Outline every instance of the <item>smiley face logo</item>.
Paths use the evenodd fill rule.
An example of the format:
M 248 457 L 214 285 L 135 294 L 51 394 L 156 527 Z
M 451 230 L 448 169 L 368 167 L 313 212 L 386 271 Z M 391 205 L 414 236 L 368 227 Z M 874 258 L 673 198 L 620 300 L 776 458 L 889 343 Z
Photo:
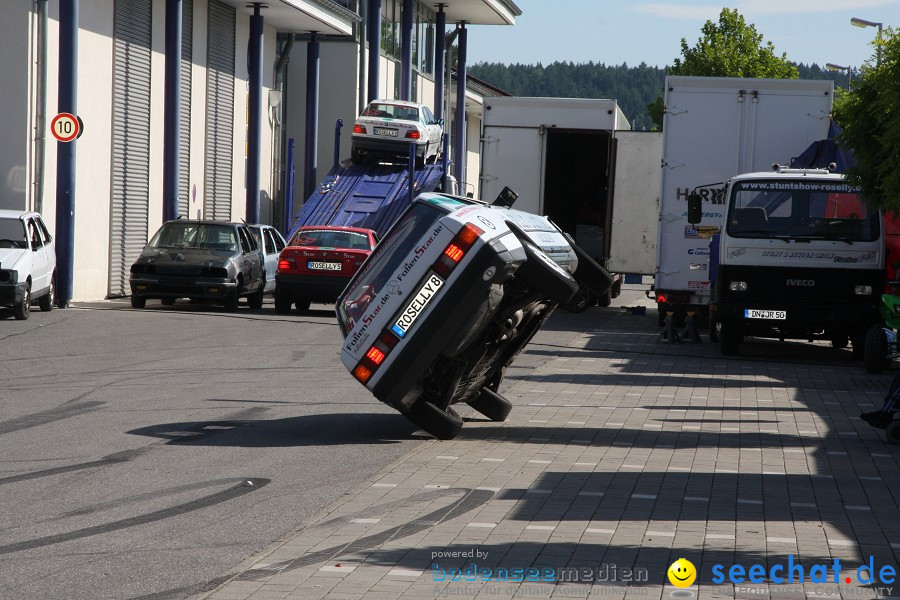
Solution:
M 684 558 L 680 558 L 671 565 L 667 572 L 668 578 L 672 585 L 679 588 L 686 588 L 693 584 L 697 575 L 696 569 L 692 563 Z

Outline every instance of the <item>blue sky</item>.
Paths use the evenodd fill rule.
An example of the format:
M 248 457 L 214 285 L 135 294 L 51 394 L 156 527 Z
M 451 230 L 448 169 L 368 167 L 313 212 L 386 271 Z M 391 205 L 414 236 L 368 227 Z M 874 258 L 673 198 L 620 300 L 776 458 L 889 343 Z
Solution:
M 523 12 L 513 27 L 491 26 L 469 26 L 469 62 L 529 63 L 563 61 L 637 65 L 642 62 L 658 66 L 670 65 L 673 59 L 680 56 L 680 39 L 685 38 L 692 47 L 701 35 L 701 26 L 708 20 L 716 21 L 723 5 L 702 1 L 663 2 L 616 0 L 514 0 Z M 738 10 L 764 36 L 764 40 L 772 42 L 778 55 L 786 51 L 788 59 L 798 62 L 859 66 L 874 53 L 869 43 L 876 35 L 876 28 L 858 28 L 849 24 L 852 16 L 900 28 L 900 0 L 741 0 L 727 5 Z

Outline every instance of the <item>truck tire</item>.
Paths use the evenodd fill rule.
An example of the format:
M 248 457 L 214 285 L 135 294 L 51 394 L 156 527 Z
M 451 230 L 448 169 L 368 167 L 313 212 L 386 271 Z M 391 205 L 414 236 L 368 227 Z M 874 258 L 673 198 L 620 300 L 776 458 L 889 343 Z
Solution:
M 451 407 L 444 411 L 421 397 L 406 414 L 407 418 L 420 428 L 439 439 L 448 440 L 456 437 L 463 425 L 463 420 Z
M 507 399 L 486 387 L 481 389 L 479 395 L 468 403 L 472 408 L 493 421 L 500 422 L 505 421 L 511 410 L 512 405 Z
M 739 348 L 743 335 L 739 324 L 732 322 L 719 322 L 719 333 L 718 333 L 720 353 L 725 356 L 733 356 L 738 354 Z
M 572 276 L 564 270 L 539 249 L 529 242 L 523 241 L 523 247 L 527 256 L 527 260 L 518 269 L 515 273 L 515 277 L 533 289 L 540 292 L 559 304 L 565 304 L 574 296 L 578 289 L 578 284 Z
M 877 325 L 873 325 L 868 331 L 865 339 L 864 352 L 864 365 L 867 372 L 872 373 L 879 373 L 889 366 L 889 361 L 887 357 L 887 338 L 882 328 Z

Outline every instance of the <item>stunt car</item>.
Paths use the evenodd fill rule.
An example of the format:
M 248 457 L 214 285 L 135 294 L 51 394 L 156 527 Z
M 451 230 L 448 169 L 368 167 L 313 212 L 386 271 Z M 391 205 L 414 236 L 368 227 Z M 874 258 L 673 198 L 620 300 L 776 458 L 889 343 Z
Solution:
M 452 406 L 464 402 L 493 421 L 505 421 L 512 405 L 497 392 L 505 371 L 559 304 L 568 302 L 580 287 L 576 276 L 600 296 L 608 290 L 612 278 L 594 263 L 579 270 L 580 253 L 548 218 L 474 200 L 438 193 L 420 195 L 400 217 L 346 287 L 335 307 L 344 340 L 340 356 L 348 371 L 379 400 L 402 413 L 422 429 L 441 439 L 454 439 L 464 423 Z

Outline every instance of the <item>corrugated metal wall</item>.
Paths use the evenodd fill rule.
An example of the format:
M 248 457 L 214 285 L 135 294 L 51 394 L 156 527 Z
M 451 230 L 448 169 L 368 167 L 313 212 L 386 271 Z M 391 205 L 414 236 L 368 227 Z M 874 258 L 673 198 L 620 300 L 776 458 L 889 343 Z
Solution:
M 230 220 L 231 212 L 233 165 L 233 155 L 235 44 L 235 10 L 216 0 L 210 0 L 209 12 L 206 146 L 206 163 L 204 209 L 204 218 Z
M 111 219 L 109 296 L 126 295 L 130 292 L 128 282 L 129 268 L 147 241 L 148 231 L 151 63 L 151 3 L 144 0 L 114 0 L 114 48 L 112 150 Z
M 179 140 L 180 160 L 178 167 L 178 192 L 179 214 L 189 218 L 190 180 L 191 118 L 192 75 L 193 27 L 193 0 L 182 0 L 182 36 L 181 41 L 182 47 L 180 69 L 180 136 Z

